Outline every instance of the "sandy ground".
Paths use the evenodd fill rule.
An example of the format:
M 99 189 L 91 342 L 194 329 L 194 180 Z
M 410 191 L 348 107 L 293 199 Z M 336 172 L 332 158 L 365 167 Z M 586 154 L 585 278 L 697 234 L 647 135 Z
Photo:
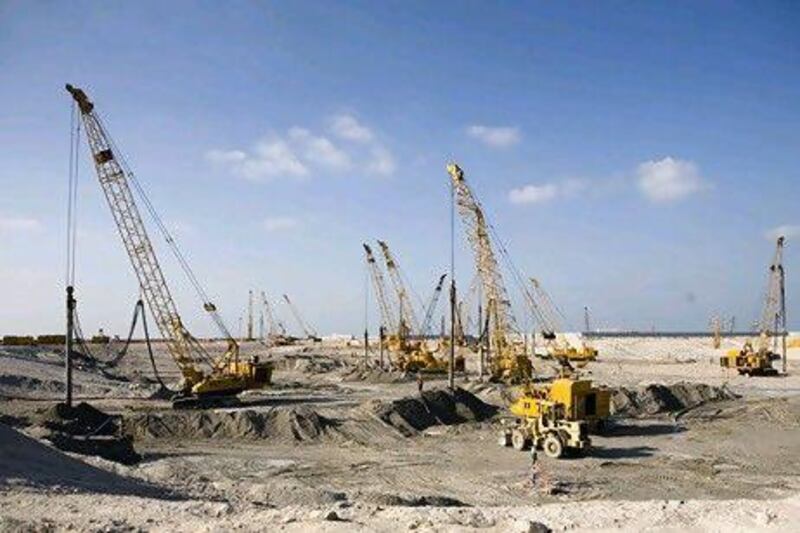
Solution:
M 741 340 L 726 339 L 722 350 L 711 349 L 711 339 L 611 339 L 596 341 L 602 358 L 583 369 L 586 376 L 612 387 L 693 382 L 727 387 L 742 398 L 705 404 L 681 413 L 617 419 L 609 435 L 593 437 L 593 448 L 587 456 L 557 461 L 542 458 L 536 484 L 531 480 L 529 455 L 496 446 L 497 417 L 416 429 L 384 422 L 375 415 L 374 404 L 417 395 L 415 382 L 397 375 L 354 371 L 363 358 L 360 348 L 324 343 L 270 350 L 254 343 L 243 346 L 243 352 L 273 358 L 277 367 L 272 390 L 244 395 L 245 407 L 216 411 L 177 428 L 167 402 L 148 398 L 156 389 L 144 347 L 136 344 L 118 367 L 102 373 L 91 367 L 75 372 L 79 395 L 106 412 L 120 414 L 143 460 L 134 467 L 60 451 L 37 439 L 26 423 L 63 394 L 59 351 L 0 348 L 0 416 L 20 431 L 0 424 L 0 530 L 39 528 L 95 530 L 229 530 L 342 531 L 447 530 L 530 531 L 538 522 L 554 530 L 795 530 L 800 508 L 800 349 L 790 351 L 790 376 L 749 378 L 732 375 L 715 366 L 718 355 Z M 501 409 L 508 392 L 476 382 L 475 375 L 459 378 L 458 384 Z M 168 380 L 177 377 L 161 347 L 157 347 L 159 372 Z M 430 377 L 425 386 L 429 391 L 444 382 Z M 537 365 L 542 374 L 553 373 L 545 361 Z

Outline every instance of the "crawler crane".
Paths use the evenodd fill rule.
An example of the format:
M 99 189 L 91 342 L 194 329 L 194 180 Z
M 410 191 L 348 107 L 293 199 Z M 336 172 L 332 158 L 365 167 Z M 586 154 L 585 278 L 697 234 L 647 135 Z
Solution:
M 321 339 L 316 332 L 305 320 L 296 307 L 286 294 L 282 295 L 296 321 L 304 333 L 307 339 L 316 342 L 321 342 Z
M 772 366 L 772 361 L 782 358 L 782 371 L 786 373 L 786 335 L 785 273 L 782 260 L 784 244 L 784 237 L 780 236 L 777 240 L 775 252 L 768 271 L 768 281 L 761 316 L 757 324 L 759 334 L 757 340 L 748 339 L 740 350 L 731 350 L 724 356 L 720 358 L 720 365 L 725 368 L 735 369 L 740 375 L 748 375 L 773 376 L 778 374 L 778 370 Z M 782 356 L 777 354 L 779 337 L 782 341 Z M 774 342 L 770 348 L 771 337 Z
M 597 360 L 598 353 L 597 349 L 590 346 L 583 340 L 580 347 L 571 346 L 563 332 L 559 318 L 564 316 L 536 278 L 530 278 L 533 290 L 529 295 L 529 303 L 533 310 L 543 337 L 548 356 L 559 361 L 564 360 L 581 363 Z
M 391 280 L 396 299 L 396 306 L 398 319 L 396 329 L 391 330 L 387 338 L 387 346 L 390 351 L 395 353 L 394 365 L 400 370 L 408 372 L 414 372 L 418 371 L 439 373 L 448 371 L 448 364 L 446 360 L 437 358 L 432 350 L 427 345 L 423 334 L 418 324 L 411 300 L 409 296 L 410 292 L 405 282 L 397 260 L 386 242 L 379 239 L 378 243 L 385 262 L 386 270 Z M 455 369 L 461 372 L 464 368 L 464 357 L 457 357 L 455 361 Z
M 174 407 L 195 406 L 214 402 L 213 398 L 234 396 L 244 390 L 261 388 L 270 383 L 273 366 L 268 362 L 259 362 L 256 357 L 245 360 L 240 359 L 239 346 L 229 332 L 215 306 L 208 298 L 149 201 L 103 124 L 92 103 L 84 91 L 69 84 L 65 87 L 73 98 L 80 112 L 96 173 L 142 292 L 170 354 L 182 374 L 181 390 L 173 402 Z M 213 358 L 186 328 L 182 321 L 158 261 L 132 192 L 131 184 L 136 188 L 157 225 L 162 232 L 179 262 L 203 301 L 203 306 L 229 344 L 223 356 Z
M 514 317 L 511 309 L 511 305 L 494 251 L 489 229 L 483 210 L 466 181 L 462 169 L 454 163 L 447 166 L 454 190 L 456 205 L 469 241 L 474 253 L 475 263 L 481 282 L 482 293 L 486 301 L 485 308 L 489 318 L 489 344 L 491 352 L 490 363 L 491 374 L 494 379 L 513 382 L 524 382 L 532 377 L 532 366 L 522 347 L 512 341 L 512 336 L 516 335 Z

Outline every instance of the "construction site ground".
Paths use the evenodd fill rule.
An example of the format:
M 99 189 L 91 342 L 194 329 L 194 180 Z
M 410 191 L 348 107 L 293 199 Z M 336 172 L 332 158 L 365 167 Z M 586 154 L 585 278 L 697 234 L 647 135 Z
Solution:
M 445 376 L 425 376 L 422 396 L 415 377 L 375 368 L 376 353 L 365 367 L 362 348 L 356 342 L 328 341 L 269 349 L 257 342 L 243 344 L 241 353 L 275 361 L 274 387 L 241 395 L 240 405 L 210 410 L 173 411 L 155 379 L 145 344 L 134 344 L 115 369 L 96 364 L 110 357 L 102 346 L 91 346 L 93 358 L 80 358 L 75 373 L 76 399 L 113 416 L 140 458 L 137 462 L 64 450 L 52 433 L 53 405 L 64 397 L 62 350 L 58 347 L 0 347 L 0 529 L 58 529 L 197 531 L 212 530 L 354 531 L 451 530 L 516 531 L 614 529 L 713 530 L 794 529 L 800 517 L 800 349 L 789 350 L 789 376 L 747 378 L 719 368 L 718 358 L 726 349 L 740 346 L 744 339 L 724 338 L 722 349 L 712 349 L 710 338 L 606 338 L 595 341 L 601 357 L 581 370 L 582 374 L 615 390 L 613 423 L 606 435 L 592 436 L 593 448 L 584 456 L 555 460 L 540 454 L 534 481 L 529 453 L 499 447 L 497 436 L 514 389 L 477 378 L 477 356 L 467 352 L 467 374 L 456 377 L 457 393 L 447 393 Z M 178 376 L 162 345 L 156 343 L 156 362 L 161 378 L 171 387 Z M 553 362 L 536 360 L 537 376 L 543 380 L 556 374 Z M 207 343 L 211 351 L 223 351 L 223 344 Z

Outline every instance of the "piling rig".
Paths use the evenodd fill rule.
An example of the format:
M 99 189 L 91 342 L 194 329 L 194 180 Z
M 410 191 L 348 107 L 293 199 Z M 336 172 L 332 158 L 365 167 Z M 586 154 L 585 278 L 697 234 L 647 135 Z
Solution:
M 784 237 L 780 236 L 777 240 L 774 254 L 768 270 L 768 278 L 761 315 L 757 325 L 758 335 L 757 339 L 747 339 L 742 348 L 728 351 L 725 356 L 720 358 L 720 365 L 724 368 L 735 369 L 740 375 L 757 376 L 773 376 L 778 375 L 778 370 L 771 365 L 774 360 L 782 359 L 782 371 L 786 374 L 786 355 L 787 343 L 785 289 L 785 272 L 782 260 L 784 244 Z M 782 345 L 782 355 L 778 354 L 778 346 L 779 338 Z
M 122 153 L 114 143 L 90 99 L 83 90 L 67 83 L 66 88 L 79 109 L 96 173 L 142 293 L 170 354 L 182 375 L 181 388 L 173 400 L 174 407 L 193 407 L 216 403 L 223 398 L 230 398 L 245 390 L 261 388 L 270 383 L 273 367 L 270 362 L 260 362 L 257 357 L 241 360 L 239 346 L 228 330 L 216 308 L 203 289 L 136 178 L 129 168 Z M 186 328 L 179 314 L 134 197 L 131 186 L 138 192 L 147 210 L 162 233 L 203 303 L 203 307 L 227 342 L 227 350 L 220 356 L 214 358 Z
M 492 377 L 498 380 L 520 382 L 530 379 L 532 375 L 532 365 L 523 348 L 513 342 L 512 337 L 517 329 L 509 298 L 494 251 L 489 229 L 483 210 L 465 179 L 462 169 L 457 164 L 453 163 L 447 166 L 454 190 L 456 204 L 469 242 L 473 250 L 476 268 L 481 281 L 483 295 L 485 299 L 485 309 L 489 319 L 489 328 L 487 332 L 489 337 L 490 355 L 489 361 Z

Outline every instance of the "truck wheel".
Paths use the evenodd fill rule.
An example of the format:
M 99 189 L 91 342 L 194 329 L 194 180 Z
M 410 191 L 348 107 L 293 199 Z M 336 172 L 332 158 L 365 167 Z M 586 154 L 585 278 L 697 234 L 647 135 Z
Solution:
M 543 448 L 545 455 L 552 458 L 560 458 L 563 454 L 564 449 L 563 444 L 560 438 L 556 435 L 551 433 L 552 434 L 548 434 L 544 441 Z
M 516 429 L 512 431 L 512 436 L 511 438 L 512 442 L 512 446 L 515 450 L 522 451 L 529 449 L 530 443 L 526 436 L 519 430 Z

